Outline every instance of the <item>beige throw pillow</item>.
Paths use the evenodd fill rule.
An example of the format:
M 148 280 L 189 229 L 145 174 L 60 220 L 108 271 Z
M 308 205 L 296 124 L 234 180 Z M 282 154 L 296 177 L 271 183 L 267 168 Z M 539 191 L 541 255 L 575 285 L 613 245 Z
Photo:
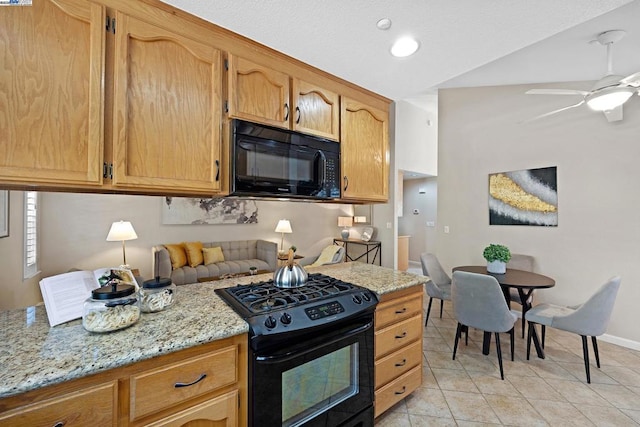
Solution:
M 198 241 L 199 242 L 183 242 L 183 246 L 184 246 L 187 257 L 187 259 L 189 266 L 194 267 L 198 265 L 203 264 L 203 255 L 202 251 L 203 247 L 202 243 Z
M 221 247 L 213 247 L 211 248 L 203 248 L 202 250 L 204 257 L 204 264 L 206 265 L 215 263 L 220 262 L 224 262 L 224 256 Z

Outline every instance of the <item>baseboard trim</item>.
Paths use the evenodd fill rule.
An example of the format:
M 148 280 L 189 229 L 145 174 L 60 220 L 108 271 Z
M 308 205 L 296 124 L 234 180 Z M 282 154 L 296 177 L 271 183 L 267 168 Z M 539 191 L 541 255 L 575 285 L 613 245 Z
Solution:
M 619 337 L 610 335 L 609 334 L 605 334 L 597 338 L 602 341 L 618 345 L 627 348 L 640 351 L 640 342 L 634 341 Z

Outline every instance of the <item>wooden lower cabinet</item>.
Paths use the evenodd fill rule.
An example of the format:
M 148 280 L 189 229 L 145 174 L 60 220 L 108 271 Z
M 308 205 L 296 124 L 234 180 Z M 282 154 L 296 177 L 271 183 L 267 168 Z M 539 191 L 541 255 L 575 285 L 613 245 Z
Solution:
M 247 349 L 248 341 L 246 334 L 220 340 L 146 360 L 86 377 L 35 390 L 18 395 L 0 399 L 0 427 L 11 426 L 97 426 L 148 426 L 231 427 L 247 425 Z
M 92 386 L 73 392 L 66 393 L 32 404 L 19 407 L 5 413 L 0 413 L 0 426 L 51 426 L 78 427 L 91 425 L 96 426 L 107 426 L 116 425 L 117 393 L 118 389 L 116 380 Z
M 238 395 L 237 391 L 232 391 L 203 403 L 192 407 L 188 409 L 148 425 L 152 427 L 180 427 L 184 426 L 195 427 L 234 427 L 238 425 Z
M 423 313 L 422 309 L 423 293 L 423 286 L 415 286 L 410 288 L 383 295 L 375 313 L 375 417 L 377 417 L 418 388 L 422 382 L 422 359 Z

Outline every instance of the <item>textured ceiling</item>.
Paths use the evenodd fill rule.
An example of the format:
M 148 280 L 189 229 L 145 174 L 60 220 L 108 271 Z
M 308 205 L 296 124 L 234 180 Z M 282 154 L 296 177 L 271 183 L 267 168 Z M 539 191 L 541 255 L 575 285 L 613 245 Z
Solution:
M 625 29 L 631 34 L 620 43 L 620 52 L 614 47 L 614 66 L 618 64 L 620 73 L 640 70 L 640 35 L 632 34 L 640 19 L 639 0 L 484 0 L 322 0 L 218 0 L 214 2 L 197 0 L 164 0 L 170 4 L 370 90 L 395 100 L 417 97 L 430 92 L 437 87 L 492 85 L 571 80 L 596 80 L 606 72 L 605 49 L 599 45 L 591 46 L 585 43 L 600 32 L 611 29 Z M 401 35 L 412 35 L 420 40 L 421 47 L 413 57 L 401 59 L 394 58 L 388 53 L 392 42 Z M 635 65 L 623 65 L 622 45 L 626 41 L 630 46 L 628 56 L 635 57 Z M 394 25 L 387 31 L 378 30 L 375 24 L 382 17 L 389 17 Z M 617 13 L 616 8 L 629 9 L 629 13 Z

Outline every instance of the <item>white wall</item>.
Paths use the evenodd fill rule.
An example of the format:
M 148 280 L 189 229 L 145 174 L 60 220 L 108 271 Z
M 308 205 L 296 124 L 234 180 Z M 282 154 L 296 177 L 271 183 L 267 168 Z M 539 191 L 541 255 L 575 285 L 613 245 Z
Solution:
M 637 327 L 640 271 L 640 222 L 637 217 L 640 206 L 640 167 L 640 99 L 634 96 L 625 107 L 625 120 L 609 124 L 601 114 L 590 111 L 584 106 L 527 124 L 518 124 L 523 120 L 570 104 L 576 100 L 558 96 L 532 96 L 523 94 L 534 85 L 441 90 L 439 97 L 439 120 L 438 233 L 437 256 L 448 271 L 456 265 L 483 264 L 482 250 L 489 243 L 505 243 L 513 252 L 531 254 L 536 258 L 536 271 L 554 278 L 557 284 L 554 288 L 536 293 L 536 300 L 566 304 L 581 303 L 611 276 L 621 275 L 622 283 L 608 331 L 612 336 L 640 343 L 640 331 Z M 488 173 L 543 167 L 557 166 L 558 180 L 559 225 L 555 227 L 511 226 L 488 226 Z M 543 86 L 584 89 L 591 87 L 589 82 Z M 442 232 L 445 225 L 450 227 L 449 235 Z
M 24 193 L 20 191 L 9 191 L 9 236 L 0 239 L 0 309 L 28 306 L 31 302 L 40 298 L 38 283 L 40 279 L 39 275 L 23 280 L 24 273 L 23 269 L 24 239 Z
M 438 121 L 437 114 L 418 107 L 406 101 L 400 101 L 395 104 L 396 108 L 395 112 L 396 128 L 395 138 L 396 166 L 397 170 L 417 172 L 429 175 L 437 175 L 438 171 L 437 153 L 438 147 Z M 437 106 L 437 97 L 433 97 L 433 106 Z
M 437 234 L 435 225 L 437 214 L 437 178 L 422 178 L 420 179 L 412 179 L 404 181 L 404 188 L 403 207 L 404 215 L 398 219 L 398 234 L 411 236 L 409 240 L 409 260 L 415 262 L 420 262 L 420 254 L 424 252 L 431 252 L 435 251 Z M 428 226 L 427 223 L 433 223 L 434 226 Z M 413 213 L 417 209 L 419 213 Z

